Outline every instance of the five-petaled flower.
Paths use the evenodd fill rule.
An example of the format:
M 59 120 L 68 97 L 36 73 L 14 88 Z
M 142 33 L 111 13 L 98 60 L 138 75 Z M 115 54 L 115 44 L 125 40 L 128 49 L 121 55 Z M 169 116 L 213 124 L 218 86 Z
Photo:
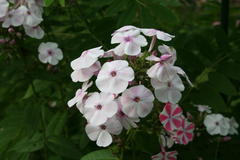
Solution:
M 181 127 L 182 121 L 182 111 L 181 107 L 176 104 L 166 103 L 166 104 L 163 110 L 160 114 L 159 117 L 160 121 L 163 125 L 166 130 L 168 131 L 172 131 Z
M 58 64 L 59 61 L 63 59 L 63 55 L 62 50 L 58 48 L 58 44 L 56 43 L 50 42 L 46 42 L 48 43 L 41 43 L 38 49 L 39 53 L 39 60 L 43 63 L 48 63 L 52 65 L 54 65 Z

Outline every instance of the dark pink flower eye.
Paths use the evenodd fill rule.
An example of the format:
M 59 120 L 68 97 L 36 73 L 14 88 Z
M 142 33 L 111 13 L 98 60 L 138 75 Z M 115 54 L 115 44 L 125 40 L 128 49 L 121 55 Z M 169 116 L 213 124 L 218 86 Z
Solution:
M 129 37 L 124 37 L 124 41 L 127 42 L 133 41 L 132 40 L 132 38 L 128 36 Z
M 105 125 L 101 125 L 100 127 L 103 131 L 104 129 L 105 131 L 106 127 Z
M 50 50 L 49 49 L 47 53 L 49 53 L 47 54 L 51 56 L 52 54 L 53 56 L 53 52 Z
M 117 74 L 117 72 L 115 71 L 113 71 L 110 73 L 112 77 L 115 77 Z
M 97 111 L 98 110 L 101 110 L 102 108 L 102 104 L 101 106 L 100 104 L 96 106 Z
M 136 102 L 139 102 L 140 100 L 140 98 L 139 97 L 135 97 L 133 100 Z

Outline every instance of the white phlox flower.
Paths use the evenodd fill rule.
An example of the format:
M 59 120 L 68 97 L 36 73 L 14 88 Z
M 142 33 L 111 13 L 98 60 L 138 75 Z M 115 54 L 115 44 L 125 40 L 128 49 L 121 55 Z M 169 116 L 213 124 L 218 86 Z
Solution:
M 100 147 L 105 147 L 109 146 L 112 142 L 113 141 L 112 138 L 111 134 L 114 135 L 118 135 L 120 134 L 122 130 L 122 126 L 120 122 L 114 117 L 109 119 L 103 124 L 101 125 L 92 125 L 91 123 L 86 125 L 85 130 L 89 138 L 93 141 L 97 141 L 96 144 Z
M 82 114 L 83 112 L 84 99 L 87 95 L 88 94 L 87 89 L 92 86 L 93 83 L 92 82 L 88 83 L 89 82 L 85 82 L 82 84 L 82 88 L 77 90 L 74 97 L 70 100 L 69 100 L 67 104 L 68 104 L 69 107 L 71 107 L 75 105 L 76 103 L 77 105 L 77 107 Z
M 207 130 L 207 132 L 211 135 L 215 135 L 219 134 L 223 136 L 226 136 L 229 132 L 230 127 L 229 123 L 229 119 L 224 117 L 220 114 L 209 114 L 211 115 L 207 115 L 204 120 L 204 124 Z
M 102 93 L 95 92 L 89 97 L 87 99 L 84 106 L 84 116 L 88 121 L 91 125 L 100 125 L 106 122 L 108 118 L 110 118 L 114 116 L 117 112 L 118 110 L 118 106 L 115 100 L 114 99 L 114 95 L 112 94 L 106 93 L 100 92 Z
M 127 115 L 130 117 L 140 117 L 142 118 L 147 116 L 151 111 L 153 107 L 153 105 L 154 97 L 152 93 L 149 89 L 142 85 L 138 85 L 130 88 L 123 92 L 122 97 L 121 95 L 120 99 L 122 106 L 122 111 Z
M 116 115 L 116 117 L 120 122 L 124 128 L 128 130 L 132 128 L 137 128 L 137 124 L 136 123 L 140 121 L 140 119 L 136 117 L 130 117 L 123 112 L 122 109 L 122 105 L 119 99 L 117 100 L 118 106 L 118 111 Z
M 151 79 L 151 84 L 155 90 L 155 95 L 157 99 L 161 102 L 166 103 L 166 102 L 175 103 L 175 104 L 178 103 L 182 96 L 181 92 L 183 91 L 185 87 L 184 86 L 181 79 L 180 78 L 176 73 L 175 76 L 170 80 L 166 82 L 162 82 L 157 79 Z
M 118 94 L 122 92 L 127 88 L 130 81 L 134 80 L 134 72 L 132 68 L 128 66 L 128 62 L 124 60 L 116 60 L 114 61 L 108 62 L 104 63 L 104 64 L 99 72 L 99 73 L 96 80 L 96 85 L 100 91 L 108 93 L 113 93 Z
M 87 50 L 83 52 L 82 53 L 80 57 L 76 59 L 71 62 L 71 66 L 73 70 L 77 70 L 90 67 L 91 66 L 96 62 L 97 62 L 99 57 L 103 56 L 104 52 L 101 48 L 103 47 L 100 47 L 102 46 L 91 49 Z
M 101 66 L 100 62 L 98 61 L 96 62 L 89 67 L 88 68 L 84 68 L 76 70 L 73 71 L 71 75 L 72 81 L 75 82 L 84 82 L 89 80 L 94 74 L 100 70 Z
M 124 54 L 132 56 L 136 56 L 140 54 L 141 52 L 141 47 L 143 47 L 147 45 L 147 42 L 145 37 L 141 35 L 139 30 L 128 30 L 130 31 L 122 32 L 118 32 L 115 34 L 113 36 L 111 40 L 111 44 L 116 44 L 120 43 L 118 46 L 113 49 L 115 54 L 119 56 L 123 56 Z
M 63 59 L 63 55 L 62 50 L 58 48 L 58 44 L 53 42 L 48 42 L 46 43 L 41 43 L 38 49 L 39 53 L 39 60 L 43 63 L 48 63 L 52 65 L 54 65 L 58 64 L 59 61 Z
M 29 36 L 33 38 L 40 39 L 42 39 L 44 37 L 44 33 L 43 29 L 39 26 L 35 26 L 33 27 L 26 25 L 22 26 L 24 27 L 25 33 Z

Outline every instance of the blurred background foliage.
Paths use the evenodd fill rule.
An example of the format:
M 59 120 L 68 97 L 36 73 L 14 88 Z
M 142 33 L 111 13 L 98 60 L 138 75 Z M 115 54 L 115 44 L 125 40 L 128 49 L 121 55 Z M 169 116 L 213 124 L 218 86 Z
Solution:
M 140 27 L 153 27 L 175 35 L 176 37 L 173 41 L 167 44 L 175 47 L 178 54 L 177 64 L 185 70 L 194 84 L 195 88 L 187 88 L 180 104 L 195 117 L 199 116 L 192 104 L 203 104 L 210 105 L 215 112 L 223 113 L 228 116 L 234 116 L 240 123 L 240 44 L 240 0 L 230 0 L 229 26 L 227 34 L 221 27 L 221 2 L 216 0 L 45 0 L 44 17 L 43 27 L 46 33 L 43 42 L 51 41 L 57 42 L 64 53 L 64 59 L 55 67 L 41 64 L 37 57 L 38 55 L 37 48 L 41 41 L 32 39 L 25 36 L 18 38 L 1 28 L 1 37 L 9 37 L 16 40 L 16 45 L 0 45 L 0 52 L 0 120 L 0 160 L 69 160 L 73 159 L 84 160 L 146 160 L 160 151 L 157 128 L 160 124 L 157 119 L 159 113 L 153 113 L 141 122 L 139 129 L 135 129 L 122 133 L 120 137 L 115 138 L 116 143 L 107 149 L 98 148 L 94 142 L 90 142 L 85 133 L 84 128 L 86 122 L 76 108 L 69 109 L 66 104 L 69 99 L 74 96 L 75 91 L 82 85 L 71 82 L 70 77 L 71 69 L 69 63 L 85 50 L 91 48 L 102 45 L 105 50 L 111 49 L 110 43 L 111 33 L 116 29 L 124 25 L 130 24 Z M 239 137 L 232 137 L 232 141 L 224 142 L 219 142 L 219 137 L 211 137 L 204 130 L 202 124 L 198 124 L 198 132 L 201 136 L 196 136 L 194 141 L 186 146 L 176 145 L 175 149 L 179 151 L 179 160 L 197 160 L 200 156 L 205 160 L 218 160 L 235 159 L 240 156 L 239 149 L 240 144 Z M 20 27 L 17 31 L 24 33 Z

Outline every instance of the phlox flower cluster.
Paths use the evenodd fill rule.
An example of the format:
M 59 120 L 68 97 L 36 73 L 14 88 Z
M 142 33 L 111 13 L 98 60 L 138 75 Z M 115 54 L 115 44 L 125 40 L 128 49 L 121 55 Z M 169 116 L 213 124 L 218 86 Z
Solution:
M 40 24 L 43 20 L 42 16 L 43 12 L 43 8 L 44 4 L 43 0 L 1 0 L 0 3 L 0 22 L 2 22 L 2 27 L 5 28 L 23 26 L 24 29 L 26 34 L 31 37 L 34 38 L 38 39 L 42 39 L 44 35 L 44 33 L 43 29 L 39 26 Z
M 85 129 L 88 136 L 91 140 L 96 141 L 98 146 L 106 147 L 111 144 L 113 140 L 112 135 L 119 135 L 123 128 L 128 129 L 137 127 L 137 123 L 143 118 L 150 114 L 154 106 L 155 96 L 161 102 L 166 103 L 170 106 L 175 106 L 181 97 L 181 92 L 185 89 L 179 75 L 187 77 L 185 73 L 180 67 L 174 66 L 176 59 L 176 50 L 163 44 L 158 47 L 158 51 L 162 54 L 158 57 L 151 52 L 155 44 L 157 39 L 163 41 L 170 41 L 174 36 L 164 32 L 154 29 L 138 28 L 134 26 L 125 26 L 113 32 L 111 42 L 116 45 L 112 50 L 104 51 L 101 46 L 91 49 L 83 51 L 80 56 L 71 62 L 71 66 L 73 70 L 71 77 L 73 82 L 83 82 L 82 88 L 77 90 L 75 97 L 68 102 L 69 107 L 76 105 L 79 110 L 87 120 L 87 124 Z M 135 75 L 135 69 L 131 64 L 132 59 L 142 58 L 143 56 L 147 57 L 145 63 L 153 64 L 147 71 L 145 76 L 151 78 L 151 82 L 155 95 L 151 92 L 152 88 L 148 88 L 140 81 L 136 81 L 136 77 L 141 75 Z M 179 143 L 185 143 L 189 142 L 188 131 L 194 128 L 189 129 L 190 124 L 186 121 L 182 122 L 184 120 L 180 114 L 181 110 L 175 114 L 179 114 L 181 122 L 177 124 L 177 128 L 172 128 L 175 122 L 164 122 L 164 127 L 171 130 L 178 129 Z M 99 90 L 98 92 L 89 92 L 87 91 L 94 83 Z M 147 47 L 148 43 L 146 36 L 152 38 L 148 51 L 142 51 L 144 47 Z M 188 128 L 186 133 L 185 128 Z M 95 82 L 91 81 L 95 79 Z

